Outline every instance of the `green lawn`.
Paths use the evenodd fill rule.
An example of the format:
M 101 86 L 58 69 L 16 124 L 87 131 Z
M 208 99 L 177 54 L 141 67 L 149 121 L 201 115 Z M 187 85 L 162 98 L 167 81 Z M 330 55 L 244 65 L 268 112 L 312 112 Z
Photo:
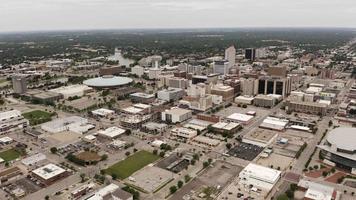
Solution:
M 105 172 L 111 175 L 114 174 L 120 179 L 124 179 L 128 177 L 137 171 L 149 164 L 159 159 L 159 156 L 146 151 L 140 151 L 133 154 L 134 155 L 128 157 L 124 160 L 117 163 L 105 170 Z
M 10 149 L 2 152 L 0 152 L 0 158 L 2 158 L 6 162 L 14 160 L 20 157 L 21 155 L 22 154 L 14 149 Z
M 54 115 L 51 113 L 39 110 L 33 110 L 35 111 L 28 112 L 23 114 L 24 117 L 29 120 L 30 124 L 31 125 L 35 125 L 47 122 L 51 120 L 51 116 Z

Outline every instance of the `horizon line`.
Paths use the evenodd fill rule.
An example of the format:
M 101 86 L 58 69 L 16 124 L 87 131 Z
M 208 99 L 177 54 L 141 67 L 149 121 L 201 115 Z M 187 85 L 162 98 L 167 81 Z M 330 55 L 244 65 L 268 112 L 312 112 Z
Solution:
M 328 26 L 242 26 L 238 27 L 179 27 L 175 28 L 169 27 L 152 27 L 130 28 L 99 28 L 95 29 L 95 28 L 72 29 L 54 29 L 32 30 L 18 30 L 0 31 L 0 34 L 13 34 L 34 33 L 40 33 L 63 32 L 91 32 L 120 31 L 143 31 L 166 30 L 215 30 L 242 29 L 330 29 L 339 29 L 350 30 L 354 29 L 354 31 L 356 31 L 356 27 L 348 27 Z

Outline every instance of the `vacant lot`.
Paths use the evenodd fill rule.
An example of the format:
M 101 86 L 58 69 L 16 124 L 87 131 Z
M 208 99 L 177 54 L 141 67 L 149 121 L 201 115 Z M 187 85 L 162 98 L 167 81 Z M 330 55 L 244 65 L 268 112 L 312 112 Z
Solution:
M 14 160 L 20 157 L 21 155 L 21 153 L 14 149 L 10 149 L 2 152 L 0 152 L 0 158 L 1 158 L 6 162 Z
M 35 111 L 28 112 L 23 114 L 24 117 L 29 120 L 30 124 L 31 125 L 35 125 L 47 122 L 51 120 L 51 115 L 52 117 L 53 113 L 51 113 L 39 110 L 33 110 Z
M 149 164 L 159 159 L 159 156 L 158 156 L 146 151 L 140 151 L 130 156 L 124 160 L 117 163 L 113 165 L 106 170 L 106 174 L 107 173 L 111 175 L 115 174 L 118 178 L 123 179 L 127 178 L 128 177 L 135 172 L 139 170 Z
M 87 151 L 83 151 L 85 152 L 82 152 L 76 155 L 76 157 L 87 162 L 90 161 L 99 161 L 101 160 L 101 156 L 99 155 L 95 152 Z

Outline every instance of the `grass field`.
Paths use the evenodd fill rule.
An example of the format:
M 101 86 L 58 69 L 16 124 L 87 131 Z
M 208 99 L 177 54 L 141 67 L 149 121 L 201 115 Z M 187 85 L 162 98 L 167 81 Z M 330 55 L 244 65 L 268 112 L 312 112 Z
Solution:
M 119 179 L 124 179 L 128 177 L 137 171 L 149 164 L 159 159 L 159 156 L 146 151 L 140 151 L 126 158 L 126 159 L 115 164 L 105 170 L 106 173 L 111 175 L 115 174 Z
M 10 149 L 2 152 L 0 152 L 0 158 L 2 158 L 6 162 L 14 160 L 20 157 L 21 155 L 22 154 L 14 149 Z
M 35 111 L 28 112 L 23 114 L 24 117 L 29 120 L 30 124 L 31 125 L 35 125 L 47 122 L 51 120 L 51 116 L 54 115 L 51 113 L 39 110 L 33 110 Z

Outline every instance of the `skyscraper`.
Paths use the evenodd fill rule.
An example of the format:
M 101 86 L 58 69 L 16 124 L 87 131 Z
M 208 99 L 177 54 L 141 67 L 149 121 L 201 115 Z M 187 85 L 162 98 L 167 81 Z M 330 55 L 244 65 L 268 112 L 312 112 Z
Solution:
M 15 75 L 12 77 L 12 81 L 14 93 L 19 94 L 24 94 L 27 90 L 26 77 L 24 76 L 19 75 Z
M 227 60 L 229 62 L 228 67 L 229 68 L 230 68 L 235 65 L 236 55 L 236 50 L 234 46 L 231 46 L 225 50 L 225 60 Z
M 247 59 L 251 61 L 254 61 L 256 57 L 256 50 L 252 48 L 248 49 L 246 49 L 245 52 L 245 59 Z

